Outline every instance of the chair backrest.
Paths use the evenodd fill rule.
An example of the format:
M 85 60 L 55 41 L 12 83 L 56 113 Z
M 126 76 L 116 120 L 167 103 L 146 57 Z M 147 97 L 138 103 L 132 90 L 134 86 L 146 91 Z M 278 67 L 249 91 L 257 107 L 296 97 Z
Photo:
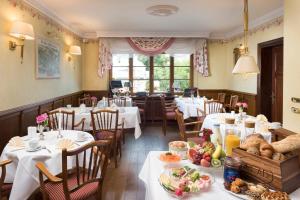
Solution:
M 96 133 L 103 131 L 108 131 L 112 132 L 116 134 L 118 126 L 118 122 L 119 112 L 118 110 L 102 109 L 94 111 L 92 109 L 91 114 L 91 115 L 93 130 L 94 135 L 96 135 Z
M 146 104 L 147 106 L 148 97 L 146 96 L 142 96 L 144 97 L 139 97 L 139 98 L 134 100 L 133 103 L 139 108 L 145 109 L 144 110 L 145 112 L 147 107 Z
M 226 94 L 224 93 L 218 93 L 218 101 L 224 104 L 225 102 Z
M 61 129 L 64 130 L 74 130 L 75 122 L 75 111 L 69 111 L 61 110 L 59 113 L 59 110 L 55 110 L 48 112 L 49 122 L 49 128 L 54 130 L 58 130 L 59 126 L 58 127 L 59 121 L 59 117 L 61 114 Z
M 109 106 L 114 103 L 115 104 L 120 107 L 126 107 L 126 98 L 122 97 L 117 97 L 119 98 L 109 98 L 108 100 L 108 104 Z
M 238 103 L 239 98 L 238 95 L 231 95 L 230 102 L 230 106 L 233 110 L 235 108 L 237 103 Z
M 207 116 L 207 114 L 220 113 L 222 112 L 223 104 L 220 102 L 216 100 L 212 100 L 214 101 L 206 101 L 204 104 L 204 112 Z
M 177 109 L 175 111 L 176 115 L 176 119 L 178 124 L 179 129 L 179 133 L 181 137 L 181 139 L 185 141 L 186 139 L 186 135 L 185 131 L 186 131 L 184 123 L 184 118 L 182 113 Z
M 4 161 L 0 161 L 1 174 L 0 179 L 0 198 L 1 200 L 3 196 L 2 195 L 3 190 L 2 192 L 2 186 L 3 186 L 6 174 L 6 165 L 12 162 L 12 160 L 2 160 Z
M 170 99 L 171 100 L 166 100 L 164 96 L 162 96 L 160 97 L 161 101 L 162 112 L 164 115 L 167 111 L 168 107 L 170 107 L 170 103 L 171 105 L 174 101 Z
M 92 106 L 92 102 L 91 97 L 85 97 L 83 98 L 79 98 L 79 105 L 84 104 L 88 107 L 91 107 Z
M 66 200 L 70 200 L 70 196 L 72 192 L 77 190 L 90 183 L 98 183 L 98 194 L 100 191 L 100 187 L 102 186 L 106 171 L 108 162 L 108 158 L 110 150 L 110 142 L 105 140 L 98 140 L 100 141 L 95 141 L 88 144 L 84 146 L 74 150 L 68 151 L 65 149 L 62 150 L 62 170 L 63 188 Z M 76 183 L 70 188 L 68 184 L 68 178 L 70 175 L 70 167 L 73 175 L 77 176 L 76 177 Z M 75 159 L 75 167 L 71 166 L 72 167 L 68 166 L 70 158 Z
M 188 88 L 184 89 L 184 91 L 183 96 L 186 97 L 190 97 L 193 93 L 194 97 L 197 97 L 197 88 Z

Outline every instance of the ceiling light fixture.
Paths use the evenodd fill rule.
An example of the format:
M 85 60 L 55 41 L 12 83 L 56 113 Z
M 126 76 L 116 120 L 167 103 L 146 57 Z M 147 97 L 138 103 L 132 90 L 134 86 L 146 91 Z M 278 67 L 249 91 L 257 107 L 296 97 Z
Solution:
M 173 5 L 154 5 L 156 6 L 152 6 L 146 9 L 147 13 L 151 15 L 158 16 L 169 16 L 178 12 L 179 8 Z
M 248 4 L 248 0 L 244 0 L 244 37 L 243 52 L 244 52 L 238 60 L 232 72 L 234 74 L 245 74 L 243 75 L 250 74 L 256 74 L 260 73 L 260 71 L 255 61 L 253 56 L 249 55 L 248 46 Z

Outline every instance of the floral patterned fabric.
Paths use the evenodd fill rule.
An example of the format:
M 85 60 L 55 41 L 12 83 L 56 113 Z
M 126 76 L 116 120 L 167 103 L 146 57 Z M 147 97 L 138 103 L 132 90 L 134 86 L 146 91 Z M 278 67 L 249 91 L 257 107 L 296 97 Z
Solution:
M 203 39 L 200 39 L 200 40 L 196 42 L 196 46 L 194 56 L 194 66 L 199 74 L 200 74 L 205 77 L 209 77 L 208 58 L 207 41 Z
M 104 74 L 106 71 L 111 69 L 112 67 L 112 54 L 108 45 L 104 40 L 105 39 L 100 39 L 99 42 L 99 57 L 98 70 L 98 74 L 100 78 L 103 78 Z
M 157 38 L 152 37 L 146 38 L 148 37 L 135 37 L 133 38 L 127 38 L 127 40 L 131 47 L 136 51 L 142 54 L 146 55 L 151 56 L 162 53 L 168 49 L 173 43 L 175 39 L 173 38 L 165 38 L 161 37 Z

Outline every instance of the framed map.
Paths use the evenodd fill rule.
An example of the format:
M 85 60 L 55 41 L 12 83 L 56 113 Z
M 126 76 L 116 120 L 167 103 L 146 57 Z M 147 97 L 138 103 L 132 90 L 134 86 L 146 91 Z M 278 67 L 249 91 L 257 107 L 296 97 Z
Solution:
M 60 70 L 61 58 L 60 60 L 61 54 L 61 50 L 59 45 L 48 40 L 40 38 L 36 38 L 36 78 L 41 79 L 49 79 L 60 78 Z

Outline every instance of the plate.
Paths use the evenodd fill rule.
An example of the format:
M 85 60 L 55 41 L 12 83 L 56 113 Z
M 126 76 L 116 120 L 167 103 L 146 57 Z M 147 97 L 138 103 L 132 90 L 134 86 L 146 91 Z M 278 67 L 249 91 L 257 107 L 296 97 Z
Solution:
M 29 152 L 34 152 L 38 151 L 42 149 L 42 148 L 41 144 L 40 146 L 36 147 L 38 148 L 32 149 L 29 147 L 26 148 L 26 151 Z
M 88 137 L 85 137 L 81 139 L 77 138 L 76 139 L 75 141 L 78 142 L 83 142 L 87 141 Z

